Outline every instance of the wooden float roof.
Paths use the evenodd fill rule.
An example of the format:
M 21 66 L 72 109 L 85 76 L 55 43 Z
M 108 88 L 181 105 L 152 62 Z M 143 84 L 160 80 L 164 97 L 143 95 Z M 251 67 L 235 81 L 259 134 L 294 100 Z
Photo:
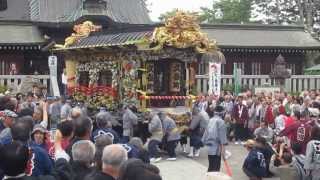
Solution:
M 208 34 L 209 38 L 214 39 L 218 42 L 218 46 L 224 51 L 233 51 L 235 52 L 243 50 L 249 51 L 250 49 L 259 50 L 256 52 L 267 52 L 266 51 L 271 52 L 279 50 L 297 50 L 297 52 L 308 50 L 320 50 L 320 41 L 312 37 L 310 33 L 306 32 L 302 26 L 286 26 L 264 25 L 233 25 L 235 24 L 207 25 L 203 24 L 201 27 L 204 33 Z M 64 49 L 64 50 L 73 49 L 78 49 L 100 47 L 104 47 L 128 45 L 133 45 L 135 41 L 142 40 L 143 38 L 150 37 L 154 28 L 159 26 L 162 24 L 156 24 L 152 25 L 148 24 L 149 25 L 129 25 L 115 31 L 106 31 L 95 33 L 86 38 L 81 39 L 73 45 Z M 292 52 L 296 51 L 289 51 Z

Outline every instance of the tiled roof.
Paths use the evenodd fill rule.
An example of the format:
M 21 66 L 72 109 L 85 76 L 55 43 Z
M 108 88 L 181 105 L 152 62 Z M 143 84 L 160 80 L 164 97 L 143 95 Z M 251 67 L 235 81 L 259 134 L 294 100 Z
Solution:
M 16 23 L 4 22 L 0 22 L 0 44 L 3 45 L 20 45 L 33 44 L 33 45 L 42 44 L 46 42 L 37 26 L 35 26 L 29 23 L 20 23 L 14 22 Z
M 306 32 L 302 26 L 287 26 L 259 25 L 203 25 L 202 31 L 208 34 L 209 38 L 214 39 L 218 42 L 219 47 L 225 47 L 248 48 L 281 48 L 304 49 L 309 49 L 320 48 L 320 41 L 312 37 L 310 33 Z
M 283 26 L 247 25 L 202 25 L 202 31 L 208 35 L 210 39 L 216 40 L 219 48 L 240 48 L 269 49 L 267 48 L 276 49 L 300 49 L 304 50 L 313 49 L 320 49 L 320 41 L 312 37 L 309 33 L 304 31 L 303 27 L 297 26 Z M 151 36 L 154 28 L 159 25 L 153 26 L 145 26 L 149 28 L 138 30 L 142 27 L 134 26 L 130 27 L 127 31 L 137 31 L 135 32 L 104 34 L 94 34 L 86 38 L 82 39 L 74 45 L 67 49 L 70 49 L 96 47 L 111 46 L 135 44 L 134 42 L 147 36 Z
M 30 0 L 30 13 L 32 21 L 51 22 L 72 22 L 84 15 L 88 15 L 83 9 L 83 4 L 84 0 Z M 139 24 L 147 24 L 151 23 L 148 13 L 148 11 L 143 1 L 144 0 L 104 0 L 107 5 L 107 9 L 100 14 L 94 14 L 97 15 L 103 15 L 107 16 L 116 22 L 122 23 Z
M 102 47 L 114 46 L 127 45 L 131 45 L 135 43 L 136 41 L 141 40 L 146 37 L 150 37 L 153 33 L 150 31 L 143 31 L 139 32 L 130 32 L 113 34 L 95 35 L 84 38 L 78 41 L 78 42 L 71 46 L 65 49 L 76 49 L 83 48 Z

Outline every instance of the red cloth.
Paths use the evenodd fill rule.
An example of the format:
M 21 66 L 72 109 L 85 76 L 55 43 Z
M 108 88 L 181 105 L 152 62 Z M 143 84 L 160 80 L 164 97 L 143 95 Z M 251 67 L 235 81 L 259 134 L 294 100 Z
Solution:
M 305 154 L 307 143 L 310 141 L 311 137 L 311 129 L 312 131 L 311 121 L 307 120 L 299 120 L 301 121 L 297 121 L 294 123 L 285 128 L 280 134 L 280 136 L 287 136 L 290 140 L 291 143 L 297 143 L 302 145 L 303 154 L 304 152 Z
M 286 118 L 285 121 L 285 128 L 289 127 L 290 126 L 295 123 L 295 119 L 294 121 L 293 117 L 290 116 Z
M 273 114 L 273 110 L 271 105 L 269 105 L 266 110 L 265 117 L 265 121 L 269 124 L 273 124 L 274 123 L 274 119 L 275 119 Z
M 279 113 L 282 114 L 286 114 L 286 111 L 284 106 L 282 105 L 280 105 L 279 109 Z

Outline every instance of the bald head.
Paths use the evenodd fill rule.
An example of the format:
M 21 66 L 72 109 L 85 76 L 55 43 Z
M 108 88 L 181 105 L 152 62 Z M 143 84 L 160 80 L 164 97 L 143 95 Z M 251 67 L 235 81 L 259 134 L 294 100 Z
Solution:
M 82 110 L 78 107 L 76 107 L 71 110 L 71 115 L 72 119 L 74 119 L 79 118 L 82 114 Z
M 108 166 L 111 166 L 112 168 L 119 169 L 120 165 L 128 159 L 127 151 L 126 150 L 123 146 L 117 144 L 113 144 L 113 145 L 106 146 L 103 151 L 102 159 L 103 167 L 104 168 Z

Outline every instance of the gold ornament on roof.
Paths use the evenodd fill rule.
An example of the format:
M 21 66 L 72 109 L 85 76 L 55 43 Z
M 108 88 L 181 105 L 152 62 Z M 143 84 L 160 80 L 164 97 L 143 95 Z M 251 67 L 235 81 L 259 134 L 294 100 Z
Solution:
M 167 18 L 163 27 L 159 27 L 154 29 L 153 35 L 151 39 L 152 42 L 157 44 L 156 47 L 152 48 L 154 50 L 159 50 L 166 46 L 170 46 L 178 48 L 193 48 L 199 53 L 207 53 L 214 52 L 218 50 L 215 40 L 210 40 L 205 33 L 202 33 L 198 22 L 198 15 L 195 13 L 191 13 L 180 11 L 176 11 L 176 13 L 173 17 Z
M 65 44 L 63 45 L 56 45 L 56 47 L 61 48 L 66 48 L 72 45 L 81 39 L 84 38 L 88 37 L 91 33 L 92 32 L 96 32 L 101 30 L 102 28 L 102 26 L 98 26 L 93 24 L 94 23 L 90 21 L 86 21 L 81 24 L 75 25 L 73 29 L 75 33 L 72 33 L 71 36 L 67 37 L 65 40 Z

